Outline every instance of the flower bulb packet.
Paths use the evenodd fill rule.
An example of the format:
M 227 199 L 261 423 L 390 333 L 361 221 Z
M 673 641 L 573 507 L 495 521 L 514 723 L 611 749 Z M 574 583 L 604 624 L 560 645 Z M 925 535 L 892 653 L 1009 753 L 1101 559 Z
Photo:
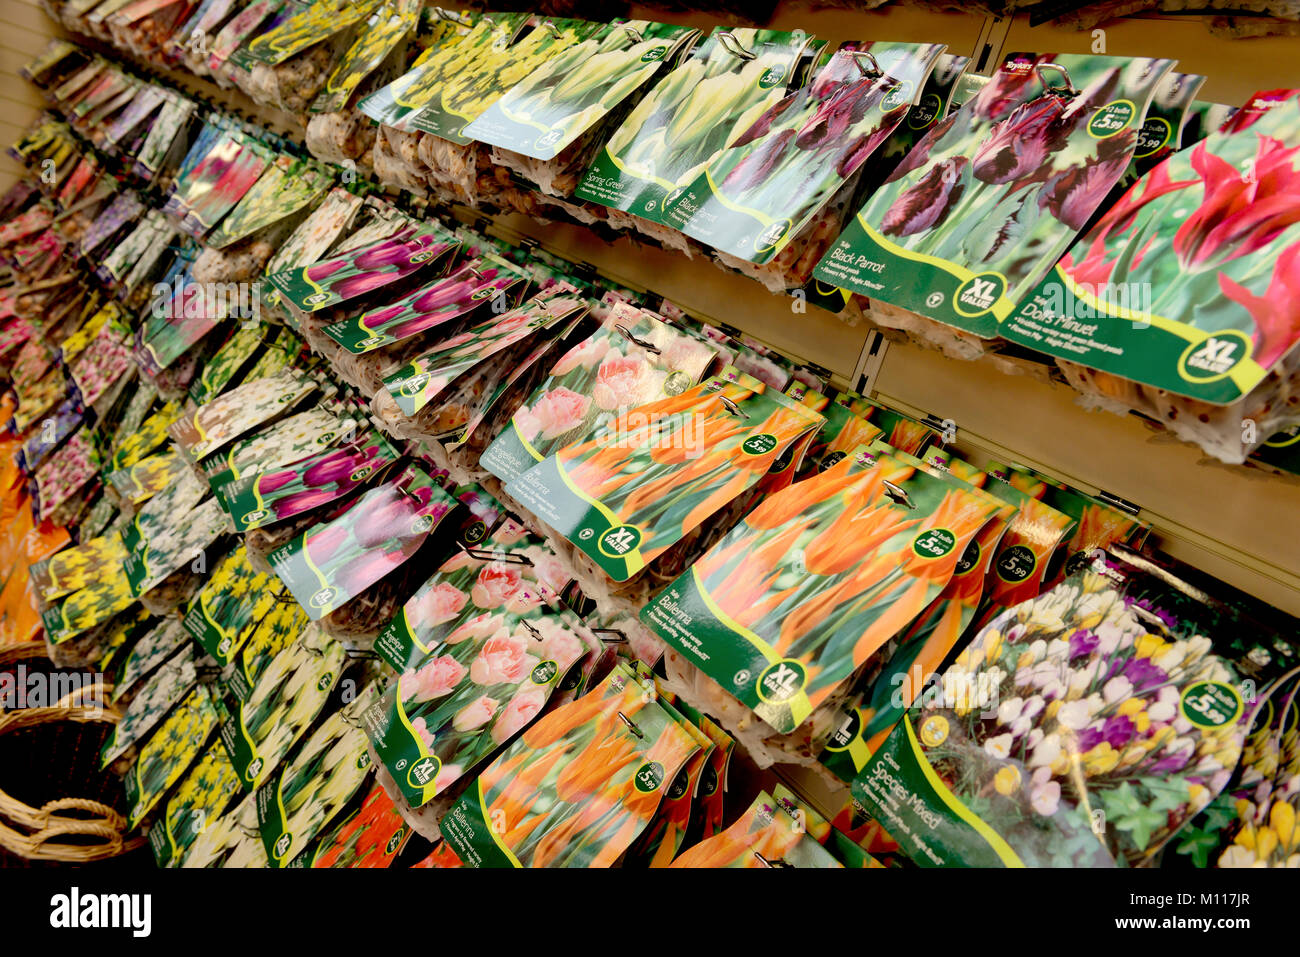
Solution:
M 864 205 L 814 271 L 815 278 L 985 338 L 998 336 L 1001 323 L 1060 257 L 1131 162 L 1150 97 L 1174 61 L 1089 55 L 1012 53 L 1006 57 L 993 80 L 961 108 L 934 126 Z
M 441 834 L 456 856 L 468 867 L 611 867 L 618 861 L 653 817 L 668 786 L 698 747 L 691 735 L 658 704 L 652 683 L 641 681 L 625 664 L 619 664 L 593 692 L 554 710 L 529 728 L 479 776 L 439 823 Z
M 927 449 L 940 439 L 940 434 L 931 426 L 868 398 L 854 394 L 841 394 L 836 401 L 847 405 L 854 413 L 867 419 L 869 423 L 881 430 L 880 440 L 889 447 L 917 458 L 924 458 Z
M 655 223 L 671 225 L 663 216 L 663 204 L 752 126 L 757 118 L 784 98 L 800 57 L 812 37 L 802 31 L 786 32 L 745 28 L 717 28 L 691 49 L 681 63 L 661 77 L 608 140 L 576 190 L 576 198 L 636 214 Z
M 513 613 L 508 606 L 496 614 L 482 613 L 453 631 L 401 675 L 364 719 L 374 749 L 412 807 L 422 807 L 471 771 L 481 761 L 528 725 L 541 711 L 566 674 L 589 651 L 580 619 L 568 609 L 551 607 L 542 602 Z M 519 596 L 514 600 L 522 607 L 529 601 Z
M 480 464 L 506 483 L 518 478 L 524 471 L 570 443 L 591 436 L 620 413 L 656 400 L 670 397 L 698 384 L 716 355 L 716 351 L 646 311 L 621 302 L 611 309 L 608 317 L 592 335 L 566 352 L 552 365 L 546 379 L 535 388 L 513 416 L 509 428 L 501 432 L 480 458 Z
M 36 472 L 36 483 L 39 500 L 39 520 L 46 520 L 67 500 L 99 473 L 99 460 L 91 428 L 83 427 L 56 452 L 47 459 Z
M 791 815 L 785 806 L 766 791 L 760 791 L 748 809 L 727 829 L 683 851 L 670 866 L 676 868 L 760 868 L 783 867 L 812 868 L 839 868 L 843 866 L 808 832 L 799 819 Z
M 167 718 L 141 748 L 135 763 L 124 779 L 128 826 L 134 828 L 145 818 L 161 798 L 182 775 L 200 752 L 218 723 L 218 711 L 212 695 L 206 685 L 198 684 Z
M 970 490 L 884 455 L 871 464 L 852 458 L 766 499 L 643 610 L 642 618 L 658 635 L 780 733 L 793 731 L 884 644 L 906 628 L 945 588 L 970 542 L 996 510 L 996 504 Z
M 472 144 L 473 138 L 465 129 L 506 91 L 549 61 L 560 56 L 597 32 L 604 25 L 583 20 L 552 18 L 535 25 L 509 46 L 489 45 L 476 60 L 462 62 L 460 69 L 437 88 L 424 107 L 404 120 L 403 129 L 424 131 L 459 145 Z
M 123 505 L 137 505 L 147 500 L 176 481 L 190 467 L 183 456 L 175 452 L 164 452 L 144 459 L 129 467 L 106 473 L 104 477 L 107 484 L 107 491 Z
M 351 45 L 337 63 L 310 107 L 309 113 L 330 113 L 344 110 L 359 86 L 370 74 L 374 73 L 417 27 L 421 12 L 421 4 L 416 0 L 386 0 L 373 10 L 364 28 L 360 29 Z
M 801 232 L 902 122 L 946 46 L 942 44 L 873 43 L 845 43 L 806 85 L 772 105 L 666 204 L 663 221 L 711 247 L 759 265 L 770 261 Z
M 350 3 L 343 0 L 315 0 L 309 4 L 300 5 L 278 24 L 254 37 L 243 49 L 248 59 L 272 65 L 278 64 L 328 38 L 366 19 L 379 0 L 365 0 L 359 3 Z
M 167 427 L 180 416 L 181 410 L 177 402 L 169 401 L 143 421 L 139 426 L 125 434 L 119 433 L 122 439 L 114 443 L 113 454 L 105 466 L 113 470 L 125 468 L 138 462 L 161 446 L 168 440 Z
M 697 34 L 694 28 L 637 20 L 603 24 L 597 32 L 544 63 L 509 89 L 464 129 L 464 136 L 540 160 L 553 160 L 643 88 Z
M 182 231 L 196 238 L 202 238 L 228 213 L 233 209 L 259 178 L 273 159 L 271 151 L 260 143 L 232 130 L 224 132 L 192 168 L 178 175 L 173 191 L 162 211 L 178 222 Z
M 447 393 L 457 382 L 497 354 L 513 347 L 530 337 L 543 334 L 587 308 L 584 299 L 569 295 L 554 296 L 543 294 L 506 313 L 492 318 L 434 346 L 432 350 L 383 379 L 385 389 L 403 415 L 412 417 Z
M 363 426 L 357 417 L 348 414 L 345 408 L 336 409 L 323 404 L 280 420 L 202 459 L 199 465 L 215 495 L 231 484 L 269 469 L 294 463 L 341 444 L 347 444 Z
M 205 246 L 214 249 L 222 249 L 267 227 L 282 222 L 319 201 L 330 186 L 331 177 L 327 170 L 313 161 L 305 161 L 281 153 L 266 169 L 217 227 L 205 238 Z
M 332 832 L 321 840 L 312 856 L 310 867 L 315 868 L 388 868 L 401 852 L 410 836 L 411 830 L 381 784 L 375 784 L 366 795 L 359 809 L 336 826 Z
M 230 651 L 232 663 L 223 676 L 222 681 L 228 693 L 240 702 L 249 700 L 259 680 L 281 651 L 305 632 L 311 622 L 297 602 L 278 601 L 247 635 L 242 644 L 235 644 Z
M 241 324 L 231 336 L 224 342 L 204 365 L 187 390 L 188 399 L 196 405 L 206 404 L 226 390 L 246 367 L 264 344 L 269 349 L 287 349 L 291 334 L 285 329 L 280 342 L 276 342 L 280 330 L 270 329 L 260 323 Z M 271 370 L 261 374 L 249 374 L 248 380 L 262 378 L 279 370 Z
M 709 764 L 714 748 L 714 742 L 676 707 L 672 697 L 660 693 L 660 704 L 694 740 L 698 748 L 676 774 L 660 802 L 654 817 L 626 854 L 623 866 L 658 868 L 667 867 L 683 847 L 703 774 Z
M 353 355 L 361 355 L 387 345 L 407 339 L 468 314 L 489 300 L 509 301 L 521 294 L 526 284 L 525 276 L 518 268 L 498 257 L 490 255 L 465 262 L 448 275 L 396 302 L 324 327 L 323 332 Z
M 135 694 L 100 751 L 100 768 L 106 768 L 124 754 L 154 728 L 163 718 L 197 683 L 196 656 L 194 646 L 187 646 L 151 675 L 149 679 Z
M 407 561 L 457 506 L 457 501 L 418 466 L 408 466 L 393 478 L 359 496 L 338 518 L 314 525 L 268 555 L 271 566 L 313 621 L 320 620 Z
M 283 416 L 321 387 L 315 380 L 295 370 L 287 369 L 272 376 L 248 382 L 183 416 L 168 426 L 168 432 L 189 460 L 196 463 L 261 425 Z
M 758 391 L 715 377 L 676 395 L 640 406 L 618 415 L 596 437 L 572 443 L 553 453 L 507 485 L 507 492 L 590 558 L 614 581 L 628 580 L 715 513 L 752 488 L 793 443 L 820 425 L 822 417 L 771 389 Z
M 142 635 L 121 660 L 114 671 L 112 701 L 116 702 L 134 687 L 138 681 L 157 667 L 189 640 L 189 635 L 180 619 L 167 618 Z
M 255 570 L 249 563 L 245 548 L 241 544 L 223 557 L 196 596 L 191 600 L 182 620 L 185 628 L 204 650 L 224 667 L 238 650 L 258 623 L 279 602 L 283 586 L 275 576 Z
M 256 795 L 250 793 L 219 817 L 206 822 L 205 828 L 195 839 L 178 865 L 185 868 L 235 867 L 246 868 L 264 868 L 269 866 L 257 826 Z
M 258 679 L 248 699 L 237 702 L 232 710 L 223 709 L 220 736 L 245 790 L 254 791 L 268 780 L 297 740 L 323 709 L 346 664 L 345 648 L 312 626 L 278 653 Z
M 260 831 L 271 867 L 286 867 L 305 851 L 334 816 L 349 802 L 370 776 L 371 761 L 360 719 L 365 710 L 373 703 L 377 690 L 372 681 L 349 703 L 326 718 L 302 744 L 276 777 L 258 790 L 256 802 Z
M 237 776 L 226 752 L 220 743 L 213 743 L 189 771 L 168 800 L 158 819 L 149 830 L 147 837 L 156 863 L 160 867 L 175 867 L 180 865 L 190 848 L 209 825 L 218 819 L 242 793 Z
M 1125 597 L 1123 572 L 1101 559 L 1048 592 L 1000 613 L 972 640 L 943 675 L 942 688 L 922 696 L 852 784 L 853 795 L 921 866 L 1104 866 L 1144 864 L 1228 783 L 1251 720 L 1232 666 L 1211 652 L 1210 638 L 1142 614 Z
M 353 249 L 329 259 L 306 266 L 292 268 L 269 275 L 266 280 L 287 305 L 303 313 L 311 313 L 332 307 L 363 294 L 370 294 L 425 269 L 431 269 L 456 251 L 458 243 L 438 222 L 406 226 L 390 236 L 360 249 Z
M 278 522 L 342 498 L 380 475 L 401 456 L 383 435 L 371 428 L 360 434 L 356 441 L 335 449 L 328 449 L 280 469 L 271 468 L 220 486 L 217 490 L 217 498 L 239 532 Z
M 52 644 L 61 644 L 92 628 L 105 623 L 132 604 L 136 598 L 128 575 L 119 563 L 101 569 L 82 587 L 42 609 L 40 618 L 47 638 Z
M 1230 129 L 1222 129 L 1158 164 L 1128 191 L 1003 324 L 1000 333 L 1011 341 L 1127 380 L 1215 405 L 1227 405 L 1249 394 L 1300 340 L 1300 322 L 1291 306 L 1300 248 L 1300 227 L 1280 211 L 1297 196 L 1296 155 L 1300 148 L 1300 103 L 1292 97 Z
M 153 589 L 188 562 L 203 555 L 213 543 L 228 531 L 226 516 L 215 499 L 207 498 L 181 520 L 174 513 L 169 517 L 170 523 L 162 532 L 136 544 L 126 558 L 125 571 L 133 595 L 138 598 Z

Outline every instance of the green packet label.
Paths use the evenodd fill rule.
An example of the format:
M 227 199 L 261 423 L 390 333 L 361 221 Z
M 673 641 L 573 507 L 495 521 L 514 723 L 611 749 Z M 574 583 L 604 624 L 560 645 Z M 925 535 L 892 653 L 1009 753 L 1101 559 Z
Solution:
M 1013 53 L 1005 59 L 994 82 L 923 137 L 882 187 L 874 192 L 814 270 L 816 279 L 908 310 L 985 338 L 999 335 L 999 327 L 1069 245 L 1131 161 L 1148 101 L 1173 61 L 1086 55 Z
M 314 628 L 310 628 L 276 656 L 258 679 L 248 698 L 237 703 L 235 710 L 223 715 L 220 736 L 244 789 L 251 792 L 266 782 L 299 737 L 321 711 L 339 679 L 347 657 L 343 646 Z
M 208 826 L 221 816 L 241 791 L 237 774 L 223 746 L 214 742 L 172 794 L 159 818 L 150 829 L 147 836 L 155 861 L 159 867 L 181 867 L 189 849 Z
M 203 649 L 223 667 L 228 663 L 254 627 L 276 604 L 283 589 L 276 576 L 258 571 L 249 564 L 246 551 L 242 545 L 223 557 L 202 588 L 190 603 L 183 619 L 184 627 Z
M 317 524 L 269 554 L 270 565 L 313 621 L 321 619 L 407 561 L 457 507 L 457 500 L 439 486 L 422 469 L 410 465 L 396 477 L 356 499 L 343 514 L 329 522 Z
M 205 685 L 198 685 L 163 723 L 140 750 L 139 756 L 124 781 L 128 811 L 128 826 L 133 828 L 140 823 L 166 791 L 179 779 L 218 724 L 218 712 L 211 693 Z
M 1252 172 L 1262 160 L 1260 142 L 1278 143 L 1278 156 L 1300 145 L 1300 103 L 1291 98 L 1273 107 L 1245 128 L 1213 132 L 1193 148 L 1175 153 L 1140 179 L 1001 325 L 998 333 L 1013 342 L 1125 379 L 1212 404 L 1230 404 L 1251 393 L 1300 340 L 1288 290 L 1295 281 L 1300 226 L 1247 230 L 1227 236 L 1220 231 L 1223 202 L 1251 202 L 1264 171 Z M 1275 202 L 1295 193 L 1289 180 L 1278 182 Z
M 285 867 L 300 857 L 326 826 L 350 801 L 370 776 L 371 760 L 366 745 L 366 736 L 360 725 L 360 716 L 375 700 L 377 686 L 371 682 L 354 700 L 327 718 L 306 741 L 275 779 L 258 790 L 256 803 L 260 834 L 272 867 Z
M 369 294 L 425 268 L 432 268 L 455 252 L 459 244 L 440 223 L 426 223 L 404 227 L 391 236 L 360 249 L 354 249 L 324 261 L 271 274 L 265 281 L 281 296 L 281 301 L 305 313 L 316 312 L 364 294 Z
M 575 191 L 576 198 L 627 211 L 654 222 L 668 224 L 664 216 L 664 203 L 749 126 L 746 120 L 777 104 L 786 94 L 786 86 L 810 37 L 806 33 L 717 27 L 677 67 L 664 76 L 630 114 L 604 146 Z
M 735 497 L 751 489 L 793 443 L 820 425 L 822 416 L 769 389 L 758 393 L 716 377 L 675 397 L 644 405 L 618 417 L 593 439 L 568 446 L 537 464 L 506 486 L 509 494 L 584 552 L 616 581 L 626 581 Z M 653 469 L 657 476 L 653 484 L 626 481 L 627 470 L 643 475 Z
M 539 714 L 562 679 L 588 651 L 580 620 L 566 609 L 549 609 L 545 603 L 531 603 L 516 593 L 499 612 L 479 614 L 449 634 L 396 680 L 378 703 L 365 714 L 366 729 L 378 755 L 413 808 L 421 807 L 473 769 L 481 760 L 529 724 Z
M 869 43 L 839 50 L 809 83 L 765 110 L 733 145 L 717 154 L 704 170 L 664 201 L 664 220 L 687 235 L 727 253 L 758 264 L 769 262 L 802 230 L 904 119 L 945 46 L 940 44 Z M 802 134 L 823 116 L 846 116 L 846 125 L 818 142 L 816 149 L 808 149 Z M 870 54 L 876 67 L 863 70 L 862 51 Z
M 604 25 L 598 33 L 562 52 L 519 82 L 464 129 L 464 136 L 541 160 L 552 160 L 647 83 L 696 31 L 692 28 L 639 20 Z

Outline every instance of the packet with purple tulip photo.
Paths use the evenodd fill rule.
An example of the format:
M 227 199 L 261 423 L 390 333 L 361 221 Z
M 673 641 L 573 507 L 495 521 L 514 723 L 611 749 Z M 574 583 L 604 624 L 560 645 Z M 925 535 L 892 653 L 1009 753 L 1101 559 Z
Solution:
M 992 81 L 960 109 L 934 126 L 866 203 L 815 269 L 815 278 L 982 338 L 998 336 L 998 327 L 1069 246 L 1131 162 L 1150 98 L 1174 61 L 1163 59 L 1088 55 L 1014 53 L 1007 56 Z

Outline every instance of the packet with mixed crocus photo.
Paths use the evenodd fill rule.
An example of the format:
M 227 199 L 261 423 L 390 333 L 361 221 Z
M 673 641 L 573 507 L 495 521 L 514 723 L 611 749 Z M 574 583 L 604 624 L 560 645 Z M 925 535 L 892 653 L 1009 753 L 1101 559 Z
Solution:
M 818 279 L 987 339 L 997 335 L 999 326 L 1065 250 L 1131 162 L 1149 100 L 1173 61 L 1096 55 L 1012 53 L 1006 57 L 993 79 L 975 98 L 931 128 L 857 214 L 814 271 Z
M 659 704 L 652 681 L 642 679 L 621 662 L 591 693 L 555 709 L 530 727 L 478 777 L 440 822 L 442 836 L 465 867 L 610 867 L 617 863 L 653 817 L 671 782 L 698 747 L 693 737 Z

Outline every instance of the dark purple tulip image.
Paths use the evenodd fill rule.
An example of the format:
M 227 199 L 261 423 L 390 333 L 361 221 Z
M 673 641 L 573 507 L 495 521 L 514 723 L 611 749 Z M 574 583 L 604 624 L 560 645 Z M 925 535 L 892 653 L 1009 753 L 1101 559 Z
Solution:
M 956 156 L 932 168 L 914 186 L 902 193 L 883 216 L 882 231 L 887 235 L 907 236 L 929 229 L 942 220 L 959 201 L 967 185 L 970 162 L 966 157 Z
M 1050 95 L 1021 105 L 993 128 L 989 137 L 976 152 L 972 164 L 973 175 L 983 182 L 1002 185 L 1022 178 L 1038 170 L 1049 155 L 1064 148 L 1068 131 L 1059 121 L 1065 110 L 1066 101 L 1059 97 Z

